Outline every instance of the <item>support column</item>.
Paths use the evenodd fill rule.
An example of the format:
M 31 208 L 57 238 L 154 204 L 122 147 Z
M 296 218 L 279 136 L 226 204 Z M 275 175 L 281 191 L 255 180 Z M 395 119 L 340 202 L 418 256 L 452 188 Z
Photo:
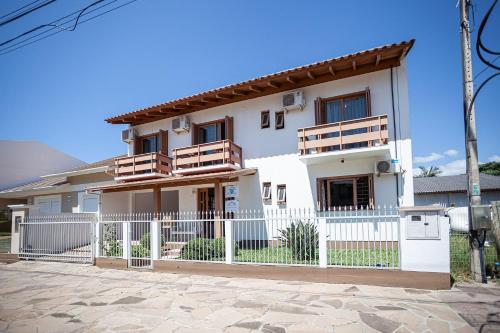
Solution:
M 232 227 L 233 221 L 229 220 L 226 220 L 224 225 L 225 229 L 225 263 L 228 264 L 232 264 L 234 255 L 234 245 Z
M 318 229 L 319 237 L 318 243 L 319 247 L 319 265 L 322 269 L 327 267 L 327 246 L 328 248 L 327 239 L 327 229 L 326 220 L 325 218 L 321 218 L 318 220 L 319 224 L 319 231 Z
M 131 243 L 130 226 L 130 221 L 122 221 L 122 231 L 123 247 L 123 251 L 122 258 L 128 261 L 128 266 L 130 266 L 130 252 L 131 248 L 130 243 Z
M 159 187 L 154 187 L 153 190 L 154 209 L 154 213 L 158 215 L 161 211 L 161 188 Z
M 222 189 L 222 185 L 219 180 L 214 183 L 214 203 L 215 215 L 214 222 L 215 234 L 215 238 L 219 238 L 222 237 L 222 223 L 221 219 L 223 218 L 223 206 L 222 199 L 223 201 Z

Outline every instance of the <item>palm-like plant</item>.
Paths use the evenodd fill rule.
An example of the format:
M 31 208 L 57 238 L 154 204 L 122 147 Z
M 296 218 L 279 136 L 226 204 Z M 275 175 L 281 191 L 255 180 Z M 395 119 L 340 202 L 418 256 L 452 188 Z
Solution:
M 279 230 L 280 235 L 277 237 L 284 246 L 288 247 L 291 251 L 293 256 L 298 260 L 314 260 L 316 257 L 316 252 L 318 247 L 319 235 L 316 227 L 317 226 L 310 222 L 297 221 L 296 223 L 292 223 L 288 228 Z
M 423 166 L 419 166 L 420 171 L 421 169 L 421 175 L 420 173 L 419 177 L 435 177 L 442 173 L 442 171 L 438 168 L 440 167 L 432 166 L 428 168 L 427 168 Z

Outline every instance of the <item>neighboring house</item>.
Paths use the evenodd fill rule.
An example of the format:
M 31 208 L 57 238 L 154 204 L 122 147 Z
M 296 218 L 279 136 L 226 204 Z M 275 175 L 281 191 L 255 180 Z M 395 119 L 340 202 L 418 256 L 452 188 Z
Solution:
M 97 212 L 99 204 L 99 196 L 95 194 L 89 194 L 84 191 L 88 186 L 96 186 L 110 184 L 114 183 L 112 171 L 114 166 L 114 158 L 112 158 L 89 164 L 87 164 L 61 172 L 42 176 L 41 180 L 32 182 L 0 191 L 0 200 L 17 200 L 16 208 L 25 210 L 28 214 L 33 215 L 71 213 Z
M 427 205 L 438 204 L 444 207 L 463 207 L 468 206 L 467 187 L 467 175 L 463 175 L 428 177 L 420 177 L 414 178 L 414 199 L 416 205 Z M 500 201 L 500 176 L 496 176 L 484 174 L 480 174 L 481 200 L 482 204 L 489 204 L 493 201 Z
M 350 207 L 373 207 L 378 205 L 413 206 L 413 176 L 406 65 L 406 56 L 415 41 L 411 40 L 395 44 L 383 46 L 291 69 L 174 100 L 107 119 L 110 124 L 129 124 L 122 137 L 128 146 L 128 156 L 116 159 L 116 184 L 91 187 L 89 193 L 102 193 L 102 212 L 211 211 L 280 208 L 343 209 Z
M 34 141 L 20 141 L 0 140 L 0 190 L 39 180 L 41 175 L 55 173 L 85 165 L 86 163 L 78 159 L 52 148 L 45 144 Z

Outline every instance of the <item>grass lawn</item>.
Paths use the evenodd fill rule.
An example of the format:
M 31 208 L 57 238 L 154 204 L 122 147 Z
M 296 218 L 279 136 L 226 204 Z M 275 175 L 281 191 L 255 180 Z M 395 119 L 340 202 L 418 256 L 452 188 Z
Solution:
M 10 252 L 11 248 L 11 241 L 10 237 L 6 237 L 2 239 L 0 239 L 0 252 L 6 253 L 4 252 Z M 10 236 L 10 233 L 9 234 Z
M 366 249 L 329 249 L 327 256 L 328 265 L 350 266 L 373 267 L 399 267 L 399 262 L 398 249 Z M 294 258 L 289 248 L 283 247 L 270 248 L 252 249 L 240 249 L 234 259 L 237 262 L 271 263 L 280 264 L 298 264 L 319 265 L 318 255 L 320 250 L 316 250 L 316 256 L 308 260 L 298 260 Z
M 454 279 L 458 280 L 469 279 L 470 277 L 470 256 L 468 235 L 464 233 L 452 233 L 450 236 L 450 256 L 451 272 Z M 496 250 L 495 246 L 487 246 L 484 251 L 485 265 L 493 265 L 496 261 Z

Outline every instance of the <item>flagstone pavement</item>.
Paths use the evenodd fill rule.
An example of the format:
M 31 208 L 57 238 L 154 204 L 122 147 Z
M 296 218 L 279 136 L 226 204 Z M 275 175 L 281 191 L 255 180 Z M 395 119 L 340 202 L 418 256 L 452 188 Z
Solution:
M 92 266 L 74 264 L 21 261 L 10 265 L 0 265 L 0 332 L 155 332 L 160 333 L 177 332 L 263 332 L 267 333 L 320 332 L 439 332 L 454 332 L 458 333 L 477 332 L 481 324 L 488 323 L 481 332 L 500 332 L 500 326 L 495 326 L 493 321 L 500 321 L 500 288 L 490 285 L 486 287 L 476 284 L 463 284 L 446 291 L 434 291 L 354 285 L 328 284 L 233 278 L 102 269 Z

